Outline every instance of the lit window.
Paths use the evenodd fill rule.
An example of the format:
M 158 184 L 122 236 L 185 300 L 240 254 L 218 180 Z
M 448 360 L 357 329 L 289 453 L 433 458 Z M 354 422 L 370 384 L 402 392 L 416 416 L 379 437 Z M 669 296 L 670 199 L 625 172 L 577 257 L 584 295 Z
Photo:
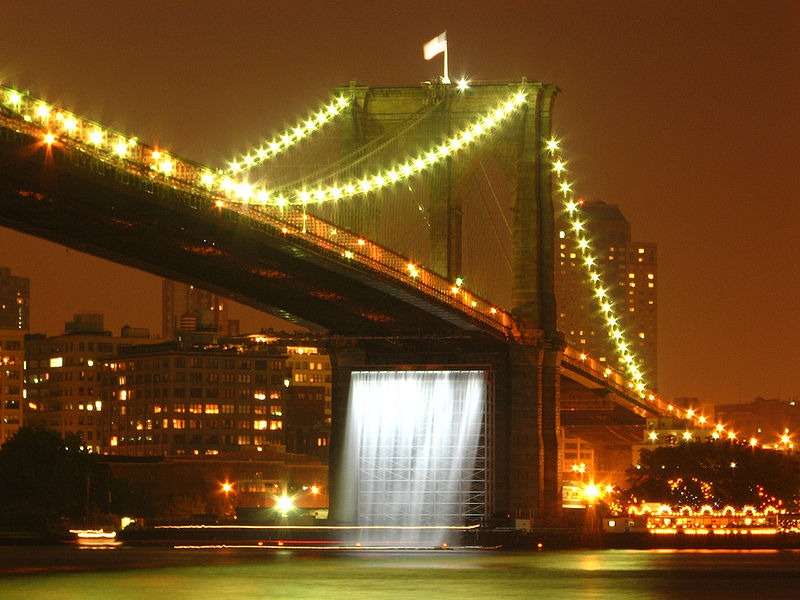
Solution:
M 629 273 L 628 276 L 630 279 L 634 279 L 635 277 L 635 273 Z
M 49 364 L 50 368 L 58 368 L 63 367 L 63 357 L 57 357 L 49 359 Z
M 255 430 L 267 430 L 268 424 L 266 420 L 257 420 L 253 422 L 253 426 Z

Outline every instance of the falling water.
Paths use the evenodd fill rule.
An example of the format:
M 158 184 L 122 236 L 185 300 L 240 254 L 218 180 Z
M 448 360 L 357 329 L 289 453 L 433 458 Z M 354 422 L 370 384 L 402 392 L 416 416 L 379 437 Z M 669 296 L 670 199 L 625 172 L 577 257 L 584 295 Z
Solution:
M 485 377 L 483 371 L 359 371 L 352 373 L 341 484 L 346 493 L 342 498 L 352 510 L 351 517 L 358 524 L 400 527 L 437 526 L 442 529 L 367 529 L 360 532 L 361 542 L 418 546 L 435 546 L 451 540 L 453 531 L 443 528 L 464 525 L 466 520 L 479 520 L 485 505 L 485 447 L 482 429 L 486 399 Z

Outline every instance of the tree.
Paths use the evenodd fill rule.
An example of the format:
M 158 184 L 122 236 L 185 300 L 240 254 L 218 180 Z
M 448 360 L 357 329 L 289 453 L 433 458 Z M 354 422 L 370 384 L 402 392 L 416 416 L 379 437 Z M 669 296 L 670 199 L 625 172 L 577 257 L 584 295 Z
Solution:
M 629 487 L 625 492 L 625 498 L 630 502 L 660 502 L 672 505 L 687 505 L 696 508 L 708 504 L 718 509 L 728 504 L 737 507 L 751 505 L 761 508 L 768 505 L 796 509 L 800 500 L 800 460 L 795 456 L 778 451 L 755 448 L 736 442 L 715 441 L 683 443 L 676 446 L 642 450 L 640 463 L 628 470 Z
M 81 518 L 89 511 L 104 510 L 108 497 L 108 472 L 93 456 L 80 451 L 78 438 L 64 441 L 55 433 L 39 429 L 22 428 L 0 448 L 0 514 L 0 521 L 5 525 L 42 528 L 50 527 L 63 518 Z

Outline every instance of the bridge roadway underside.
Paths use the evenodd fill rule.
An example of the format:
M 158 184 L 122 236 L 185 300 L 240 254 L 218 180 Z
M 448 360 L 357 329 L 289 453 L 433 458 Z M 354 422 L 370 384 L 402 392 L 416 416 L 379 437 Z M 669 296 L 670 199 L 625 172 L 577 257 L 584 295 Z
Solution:
M 332 514 L 345 520 L 347 507 L 337 506 L 335 493 L 337 462 L 343 436 L 351 371 L 355 369 L 481 368 L 490 379 L 491 411 L 488 421 L 489 479 L 487 513 L 557 520 L 561 505 L 558 457 L 558 434 L 560 426 L 561 339 L 549 339 L 540 331 L 527 331 L 525 344 L 500 338 L 497 332 L 483 329 L 466 315 L 401 283 L 343 260 L 339 254 L 325 251 L 239 214 L 214 208 L 209 198 L 184 192 L 102 163 L 74 151 L 67 153 L 56 147 L 47 155 L 41 141 L 0 127 L 0 225 L 169 278 L 189 283 L 300 324 L 323 328 L 332 336 L 333 380 L 333 425 L 331 454 Z
M 462 313 L 400 281 L 346 261 L 340 253 L 327 250 L 232 211 L 216 209 L 208 197 L 190 194 L 98 161 L 74 150 L 65 151 L 57 146 L 48 151 L 41 141 L 0 127 L 0 225 L 52 241 L 158 275 L 196 285 L 296 323 L 344 335 L 461 335 L 494 336 Z

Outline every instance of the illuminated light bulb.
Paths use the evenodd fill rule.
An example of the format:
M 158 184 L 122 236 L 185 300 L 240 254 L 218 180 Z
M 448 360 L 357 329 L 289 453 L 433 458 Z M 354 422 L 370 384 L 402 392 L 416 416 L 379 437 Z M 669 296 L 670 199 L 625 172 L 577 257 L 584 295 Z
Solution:
M 453 295 L 454 293 L 454 295 L 459 293 L 459 289 L 458 286 L 454 286 L 451 286 L 450 290 Z
M 331 195 L 334 200 L 339 200 L 342 196 L 342 190 L 338 187 L 335 187 L 331 188 Z
M 522 91 L 518 91 L 514 96 L 513 98 L 513 102 L 517 105 L 522 104 L 526 99 L 526 93 Z
M 52 133 L 48 132 L 44 134 L 43 139 L 44 143 L 48 145 L 49 146 L 53 144 L 56 140 L 56 136 Z
M 612 308 L 612 304 L 609 301 L 605 301 L 601 303 L 600 308 L 601 312 L 606 313 L 610 312 Z
M 339 108 L 342 109 L 346 107 L 348 105 L 349 101 L 347 97 L 343 96 L 340 96 L 336 98 L 336 102 Z
M 564 181 L 559 184 L 559 188 L 560 192 L 564 195 L 569 195 L 572 191 L 572 183 L 565 181 Z
M 6 93 L 6 104 L 14 108 L 20 108 L 23 100 L 22 94 L 15 90 L 8 90 Z
M 215 182 L 215 177 L 213 173 L 209 171 L 204 171 L 201 175 L 200 180 L 202 185 L 210 189 L 212 188 Z
M 153 161 L 157 161 L 161 158 L 162 154 L 159 150 L 155 150 L 151 153 L 151 157 Z
M 324 190 L 322 189 L 318 189 L 314 191 L 314 199 L 318 202 L 322 202 L 326 199 L 326 194 Z
M 364 179 L 359 182 L 359 187 L 360 191 L 364 193 L 368 193 L 372 188 L 372 184 L 369 179 Z
M 417 171 L 421 171 L 425 167 L 425 163 L 424 159 L 418 158 L 413 161 L 414 170 L 415 168 Z
M 496 308 L 494 307 L 490 307 L 490 313 L 494 315 L 495 314 L 498 312 Z
M 658 435 L 656 431 L 650 431 L 648 434 L 648 439 L 651 441 L 655 441 L 658 439 Z
M 755 447 L 758 446 L 759 442 L 757 438 L 753 437 L 752 436 L 749 440 L 749 444 L 751 447 Z
M 243 162 L 246 167 L 251 167 L 255 163 L 255 159 L 252 155 L 247 155 L 243 157 Z
M 104 133 L 100 128 L 95 128 L 89 132 L 88 136 L 88 140 L 90 144 L 97 146 L 102 145 L 104 137 Z
M 720 432 L 720 433 L 724 431 L 724 425 L 720 423 L 719 423 L 715 425 L 715 431 Z
M 419 274 L 419 272 L 416 266 L 412 263 L 408 263 L 407 265 L 407 269 L 409 273 L 409 275 L 413 278 L 417 278 Z
M 117 157 L 123 158 L 127 156 L 129 149 L 128 141 L 123 138 L 119 138 L 113 145 L 112 150 Z
M 285 133 L 280 136 L 280 140 L 281 144 L 285 147 L 291 145 L 292 141 L 292 140 L 291 136 L 287 133 Z
M 241 164 L 237 161 L 232 161 L 229 166 L 229 170 L 234 174 L 238 174 L 240 172 L 242 168 Z
M 550 139 L 545 142 L 545 150 L 552 154 L 559 150 L 560 141 L 552 136 Z
M 688 430 L 683 432 L 682 437 L 684 441 L 690 441 L 692 438 L 692 433 Z
M 365 246 L 367 241 L 362 238 L 360 238 L 357 240 L 357 244 L 360 246 Z
M 349 183 L 345 185 L 345 193 L 349 196 L 351 196 L 355 194 L 356 190 L 355 186 L 351 183 Z
M 279 195 L 276 200 L 276 205 L 280 208 L 284 208 L 288 203 L 287 199 L 284 195 Z
M 275 510 L 279 512 L 283 516 L 287 516 L 295 507 L 294 502 L 291 497 L 286 494 L 282 494 L 281 496 L 275 497 L 275 501 L 274 506 Z
M 602 494 L 602 490 L 597 485 L 593 483 L 589 483 L 584 487 L 583 492 L 584 497 L 587 502 L 591 504 L 595 502 Z
M 595 283 L 599 282 L 600 276 L 599 274 L 595 272 L 591 272 L 589 276 L 591 283 Z
M 258 190 L 257 194 L 256 194 L 258 202 L 262 204 L 267 204 L 270 197 L 270 192 L 262 188 Z
M 298 140 L 303 138 L 305 134 L 305 132 L 303 128 L 298 126 L 293 128 L 292 132 L 294 137 Z
M 466 76 L 462 76 L 456 83 L 457 90 L 461 92 L 465 92 L 470 86 L 470 82 Z
M 584 228 L 584 223 L 579 220 L 575 220 L 573 221 L 572 222 L 572 229 L 576 232 L 574 233 L 579 234 Z
M 780 436 L 780 442 L 785 445 L 787 445 L 791 442 L 790 437 L 787 433 L 785 433 Z
M 277 141 L 272 141 L 268 142 L 268 147 L 271 152 L 275 153 L 279 152 L 280 148 L 280 143 Z
M 304 204 L 308 203 L 311 199 L 311 193 L 306 190 L 302 190 L 298 193 L 298 197 L 303 204 Z
M 349 250 L 345 250 L 343 253 L 344 258 L 348 259 L 352 259 L 354 257 L 354 253 L 353 252 Z
M 376 175 L 373 180 L 376 187 L 381 188 L 379 187 L 384 187 L 386 183 L 386 179 L 381 175 Z
M 63 121 L 62 127 L 69 135 L 75 132 L 77 128 L 77 120 L 72 116 L 66 116 Z
M 259 147 L 256 151 L 256 157 L 257 159 L 262 161 L 267 157 L 268 153 L 267 149 L 263 148 L 264 147 Z
M 603 374 L 604 377 L 608 377 L 611 375 L 612 371 L 610 368 L 605 368 Z
M 691 418 L 694 417 L 695 413 L 694 409 L 690 408 L 686 411 L 687 418 Z
M 731 431 L 732 432 L 728 432 L 727 437 L 730 440 L 735 440 L 737 436 L 736 437 L 736 433 Z
M 595 257 L 589 255 L 584 258 L 584 264 L 588 267 L 594 267 L 596 263 L 596 261 Z
M 43 102 L 39 102 L 36 107 L 34 113 L 37 118 L 42 121 L 49 120 L 51 112 L 51 108 L 47 104 Z
M 174 162 L 169 157 L 165 157 L 159 162 L 158 169 L 160 172 L 166 176 L 172 175 L 174 168 Z
M 580 250 L 583 251 L 587 250 L 589 247 L 589 242 L 588 240 L 584 238 L 580 238 L 578 241 L 577 245 Z
M 706 424 L 707 420 L 707 418 L 706 417 L 701 415 L 702 416 L 698 417 L 698 423 L 702 424 Z
M 470 302 L 472 308 L 476 308 L 477 306 L 477 301 L 474 300 Z
M 218 200 L 215 201 L 215 207 L 220 209 L 224 207 L 224 201 L 218 199 Z
M 566 162 L 560 159 L 553 162 L 553 170 L 557 175 L 561 175 L 562 173 L 566 171 Z
M 713 431 L 711 435 L 712 439 L 717 440 L 720 438 L 720 433 L 716 431 Z
M 400 166 L 400 172 L 403 177 L 407 177 L 411 175 L 412 171 L 412 167 L 408 164 L 406 163 Z

